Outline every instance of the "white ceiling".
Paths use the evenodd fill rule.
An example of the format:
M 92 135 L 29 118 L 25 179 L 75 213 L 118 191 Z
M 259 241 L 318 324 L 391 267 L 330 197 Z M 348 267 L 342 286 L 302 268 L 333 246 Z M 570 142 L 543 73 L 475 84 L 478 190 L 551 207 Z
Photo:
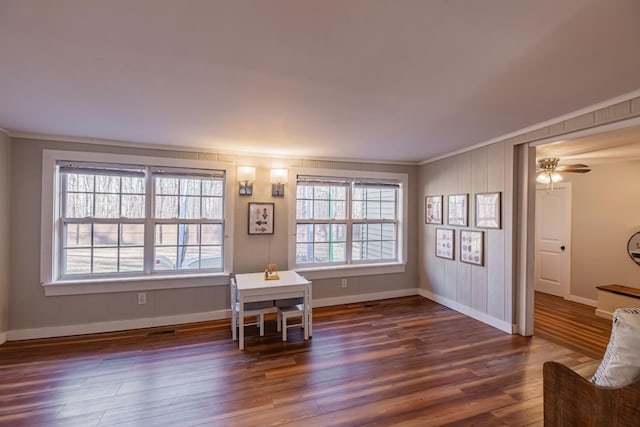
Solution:
M 274 155 L 417 162 L 475 145 L 517 130 L 635 90 L 640 89 L 640 1 L 634 0 L 349 0 L 188 0 L 56 0 L 0 0 L 0 126 L 12 132 L 112 140 Z

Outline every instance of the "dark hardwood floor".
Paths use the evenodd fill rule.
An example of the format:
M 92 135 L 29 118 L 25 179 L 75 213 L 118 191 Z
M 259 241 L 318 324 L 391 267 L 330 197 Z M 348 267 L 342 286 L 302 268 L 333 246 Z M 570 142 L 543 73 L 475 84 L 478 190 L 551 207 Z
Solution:
M 362 426 L 542 426 L 542 362 L 553 359 L 579 370 L 595 363 L 592 357 L 542 338 L 509 335 L 421 297 L 408 297 L 375 302 L 314 309 L 314 338 L 304 343 L 300 329 L 290 329 L 289 342 L 281 342 L 272 318 L 266 324 L 266 337 L 259 337 L 255 327 L 247 328 L 246 350 L 242 353 L 231 339 L 228 320 L 153 329 L 7 343 L 0 347 L 0 425 L 23 426 L 92 426 L 115 425 L 148 426 Z

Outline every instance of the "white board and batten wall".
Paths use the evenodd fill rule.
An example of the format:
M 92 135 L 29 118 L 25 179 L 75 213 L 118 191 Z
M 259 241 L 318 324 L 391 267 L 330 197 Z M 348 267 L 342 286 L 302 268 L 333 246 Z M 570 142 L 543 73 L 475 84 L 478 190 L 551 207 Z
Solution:
M 418 180 L 418 195 L 422 209 L 422 230 L 419 242 L 419 278 L 421 295 L 511 334 L 515 331 L 513 315 L 513 242 L 512 238 L 513 222 L 512 203 L 513 185 L 513 145 L 506 142 L 499 142 L 450 157 L 421 165 Z M 501 192 L 502 225 L 500 229 L 484 229 L 475 227 L 475 194 L 486 192 Z M 484 265 L 480 266 L 460 262 L 460 230 L 484 230 Z M 453 194 L 469 194 L 468 226 L 448 226 L 447 221 L 447 196 Z M 435 257 L 435 228 L 455 229 L 455 256 L 453 260 Z M 424 224 L 424 197 L 443 195 L 443 225 Z

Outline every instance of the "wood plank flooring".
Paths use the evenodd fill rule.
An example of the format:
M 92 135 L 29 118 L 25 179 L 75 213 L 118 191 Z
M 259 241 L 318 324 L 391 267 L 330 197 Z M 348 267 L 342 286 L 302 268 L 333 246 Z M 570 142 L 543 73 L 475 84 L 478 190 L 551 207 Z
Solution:
M 592 357 L 541 338 L 507 334 L 418 296 L 314 309 L 314 339 L 304 343 L 300 329 L 290 329 L 289 342 L 283 343 L 272 318 L 267 321 L 265 337 L 259 337 L 255 327 L 247 327 L 246 351 L 239 351 L 230 338 L 229 321 L 218 321 L 164 328 L 7 343 L 0 347 L 0 425 L 21 426 L 272 426 L 542 426 L 542 362 L 554 359 L 578 370 L 593 366 Z

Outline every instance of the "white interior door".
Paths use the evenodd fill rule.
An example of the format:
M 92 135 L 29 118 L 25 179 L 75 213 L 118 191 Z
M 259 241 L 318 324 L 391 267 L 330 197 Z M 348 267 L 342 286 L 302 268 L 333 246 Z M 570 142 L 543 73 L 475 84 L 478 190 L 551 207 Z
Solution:
M 550 191 L 544 186 L 536 189 L 535 233 L 535 290 L 563 297 L 569 295 L 571 250 L 571 183 L 554 184 L 554 189 Z

